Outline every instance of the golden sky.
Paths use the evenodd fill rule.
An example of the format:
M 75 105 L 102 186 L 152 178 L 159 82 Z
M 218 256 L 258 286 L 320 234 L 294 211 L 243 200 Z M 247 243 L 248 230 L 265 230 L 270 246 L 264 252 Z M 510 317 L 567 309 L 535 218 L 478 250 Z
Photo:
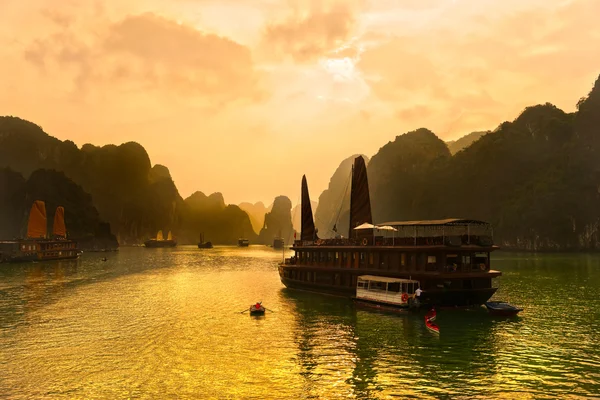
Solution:
M 494 129 L 501 121 L 514 119 L 524 107 L 548 101 L 567 111 L 573 111 L 579 98 L 587 94 L 600 71 L 600 0 L 589 0 L 227 0 L 0 0 L 0 115 L 16 115 L 41 125 L 48 133 L 59 138 L 98 145 L 136 141 L 146 147 L 152 162 L 167 165 L 183 197 L 197 190 L 223 193 L 227 203 L 262 201 L 269 204 L 276 195 L 288 195 L 294 204 L 299 200 L 301 175 L 306 173 L 314 200 L 325 187 L 338 164 L 354 152 L 371 156 L 395 136 L 420 127 L 427 127 L 447 141 L 476 130 Z

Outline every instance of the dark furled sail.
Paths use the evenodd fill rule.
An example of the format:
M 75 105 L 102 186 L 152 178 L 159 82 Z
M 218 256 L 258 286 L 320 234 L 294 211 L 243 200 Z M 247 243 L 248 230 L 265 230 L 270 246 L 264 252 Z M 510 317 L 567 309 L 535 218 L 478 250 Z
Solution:
M 362 156 L 358 156 L 354 161 L 352 176 L 352 181 L 350 203 L 350 220 L 349 237 L 351 238 L 356 236 L 353 228 L 364 223 L 372 224 L 372 219 L 370 199 L 366 165 Z
M 318 239 L 316 234 L 310 198 L 309 195 L 306 177 L 305 178 L 305 174 L 302 179 L 301 202 L 301 240 L 306 241 L 312 241 Z

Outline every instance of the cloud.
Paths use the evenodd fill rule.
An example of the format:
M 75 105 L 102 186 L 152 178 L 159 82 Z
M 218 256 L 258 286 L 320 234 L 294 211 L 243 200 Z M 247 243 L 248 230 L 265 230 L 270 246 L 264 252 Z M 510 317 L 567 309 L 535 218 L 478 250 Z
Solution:
M 289 55 L 297 62 L 313 61 L 343 45 L 351 36 L 357 22 L 355 11 L 350 2 L 339 2 L 331 5 L 327 8 L 312 8 L 309 12 L 302 13 L 297 11 L 291 16 L 282 21 L 268 24 L 264 32 L 264 41 L 270 52 L 278 56 Z
M 25 49 L 25 59 L 43 69 L 53 66 L 60 70 L 68 69 L 73 75 L 79 91 L 84 92 L 93 84 L 115 84 L 122 88 L 142 88 L 205 98 L 217 103 L 223 103 L 242 98 L 255 100 L 260 98 L 259 77 L 248 48 L 225 37 L 205 33 L 172 20 L 150 13 L 128 16 L 118 22 L 106 25 L 100 32 L 85 36 L 87 40 L 81 39 L 78 31 L 66 27 L 58 32 L 33 42 Z

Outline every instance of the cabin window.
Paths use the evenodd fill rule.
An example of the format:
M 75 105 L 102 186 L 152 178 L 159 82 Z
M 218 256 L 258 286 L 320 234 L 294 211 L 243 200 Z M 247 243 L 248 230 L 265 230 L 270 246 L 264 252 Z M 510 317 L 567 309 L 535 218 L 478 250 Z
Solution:
M 437 267 L 435 266 L 437 265 L 436 260 L 437 262 L 436 256 L 428 255 L 426 257 L 426 271 L 435 271 Z
M 400 288 L 400 283 L 396 282 L 392 283 L 388 283 L 388 292 L 393 292 L 397 293 L 400 292 L 401 286 Z
M 381 269 L 385 269 L 386 264 L 386 260 L 388 256 L 387 253 L 380 253 L 379 262 L 379 266 Z
M 466 268 L 470 268 L 471 266 L 471 256 L 469 255 L 463 255 L 462 258 L 462 266 Z
M 339 252 L 335 252 L 335 263 L 337 264 L 339 262 L 339 258 L 340 254 Z
M 366 253 L 362 252 L 360 254 L 360 265 L 365 265 L 366 263 Z
M 369 253 L 369 264 L 371 267 L 374 263 L 374 255 L 373 253 Z
M 474 258 L 473 269 L 478 268 L 482 270 L 486 270 L 488 265 L 488 254 L 486 253 L 475 253 Z
M 385 291 L 386 289 L 386 283 L 384 282 L 376 282 L 370 281 L 369 284 L 369 290 L 380 290 Z
M 332 262 L 333 260 L 333 253 L 331 252 L 327 252 L 327 260 L 328 262 Z
M 362 281 L 360 281 L 357 283 L 357 287 L 360 288 L 367 288 L 368 286 L 368 282 Z
M 401 253 L 400 262 L 401 266 L 406 266 L 406 253 Z
M 342 252 L 342 262 L 345 266 L 347 264 L 348 258 L 348 253 L 346 252 Z

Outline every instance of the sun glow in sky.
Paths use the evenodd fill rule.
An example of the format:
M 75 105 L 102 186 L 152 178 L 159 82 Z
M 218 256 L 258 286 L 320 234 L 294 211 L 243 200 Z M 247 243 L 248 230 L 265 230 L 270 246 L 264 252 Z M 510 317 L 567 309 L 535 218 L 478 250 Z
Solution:
M 302 174 L 306 174 L 315 200 L 342 159 L 359 152 L 370 156 L 399 134 L 425 126 L 447 141 L 476 130 L 493 129 L 503 121 L 514 119 L 524 107 L 548 101 L 571 112 L 580 97 L 586 95 L 600 71 L 600 26 L 595 19 L 600 13 L 600 2 L 593 0 L 460 0 L 279 0 L 93 0 L 2 0 L 0 8 L 0 115 L 14 115 L 33 121 L 58 138 L 99 145 L 137 141 L 148 150 L 152 162 L 168 166 L 183 198 L 195 191 L 222 192 L 227 203 L 270 201 L 282 193 L 297 202 Z

